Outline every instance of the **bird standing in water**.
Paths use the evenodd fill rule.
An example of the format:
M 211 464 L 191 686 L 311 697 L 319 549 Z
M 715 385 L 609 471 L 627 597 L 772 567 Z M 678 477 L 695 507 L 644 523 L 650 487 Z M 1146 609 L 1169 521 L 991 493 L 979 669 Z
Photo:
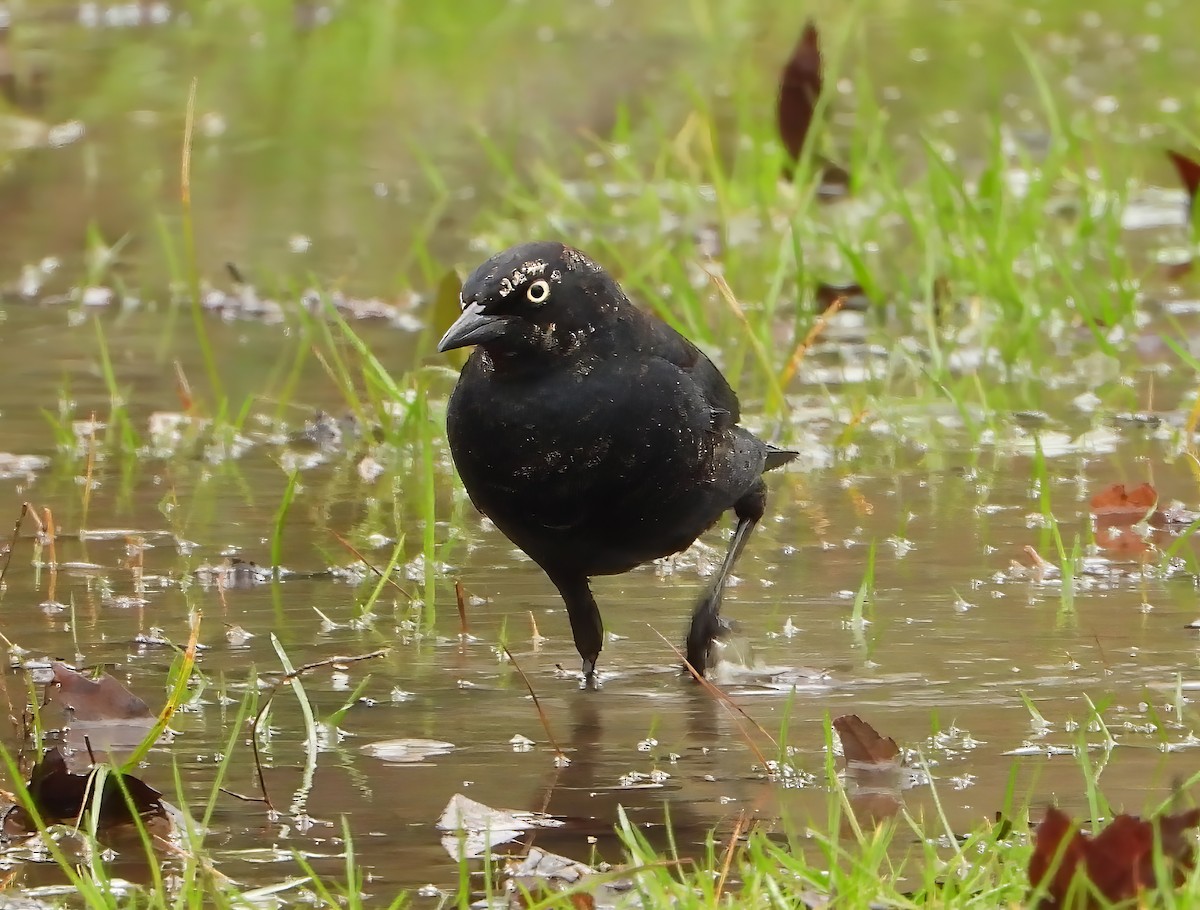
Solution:
M 726 580 L 766 507 L 764 472 L 789 462 L 797 453 L 771 446 L 738 425 L 740 403 L 722 374 L 702 352 L 667 324 L 635 307 L 606 272 L 583 253 L 557 242 L 531 242 L 508 249 L 481 264 L 466 281 L 461 292 L 462 314 L 441 339 L 439 352 L 474 345 L 447 406 L 447 435 L 456 468 L 474 505 L 544 570 L 565 601 L 585 680 L 592 680 L 603 642 L 603 621 L 589 585 L 590 576 L 621 574 L 643 563 L 684 550 L 731 508 L 738 523 L 719 571 L 693 613 L 686 644 L 687 661 L 701 674 L 707 669 L 710 647 L 720 631 L 719 607 Z

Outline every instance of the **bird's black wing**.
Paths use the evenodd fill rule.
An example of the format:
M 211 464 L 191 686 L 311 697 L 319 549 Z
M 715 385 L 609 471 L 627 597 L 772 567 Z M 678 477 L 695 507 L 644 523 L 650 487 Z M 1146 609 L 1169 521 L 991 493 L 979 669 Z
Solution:
M 668 324 L 649 314 L 643 314 L 645 321 L 639 334 L 644 340 L 643 353 L 663 359 L 677 367 L 693 382 L 713 413 L 713 429 L 718 432 L 726 431 L 738 423 L 740 416 L 740 405 L 736 394 L 720 371 L 702 351 Z
M 740 418 L 739 399 L 723 375 L 705 354 L 687 339 L 667 324 L 647 314 L 645 336 L 648 340 L 647 348 L 652 354 L 665 360 L 677 367 L 693 381 L 712 412 L 712 431 L 720 435 L 733 431 Z M 764 450 L 765 458 L 764 470 L 773 470 L 795 459 L 799 452 L 759 441 L 748 431 L 738 428 L 733 448 L 741 455 L 751 455 L 752 462 L 757 459 L 760 447 Z

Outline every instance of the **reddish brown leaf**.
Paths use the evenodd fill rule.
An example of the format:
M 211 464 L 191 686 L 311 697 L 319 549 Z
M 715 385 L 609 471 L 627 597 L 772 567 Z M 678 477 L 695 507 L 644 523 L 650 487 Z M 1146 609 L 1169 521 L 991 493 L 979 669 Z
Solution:
M 1181 864 L 1181 869 L 1177 871 L 1177 875 L 1181 875 L 1184 868 L 1189 869 L 1194 866 L 1193 844 L 1187 834 L 1189 830 L 1200 825 L 1200 809 L 1194 809 L 1190 811 L 1161 816 L 1155 820 L 1159 830 L 1159 840 L 1163 854 L 1174 859 Z
M 1091 502 L 1091 511 L 1096 517 L 1106 519 L 1108 524 L 1133 523 L 1139 521 L 1151 514 L 1158 502 L 1158 493 L 1150 483 L 1144 483 L 1131 491 L 1127 491 L 1123 484 L 1113 484 L 1092 497 Z
M 833 726 L 840 739 L 847 762 L 871 765 L 896 765 L 900 751 L 894 739 L 880 736 L 871 726 L 856 715 L 844 715 L 833 720 Z
M 808 20 L 792 53 L 781 74 L 777 109 L 779 135 L 793 163 L 799 158 L 811 125 L 823 82 L 821 56 L 818 31 L 812 20 Z
M 1188 196 L 1188 210 L 1190 214 L 1200 188 L 1200 163 L 1189 156 L 1168 149 L 1167 154 L 1173 163 Z
M 1097 493 L 1091 500 L 1091 510 L 1096 520 L 1096 539 L 1099 546 L 1108 552 L 1126 556 L 1138 556 L 1148 553 L 1155 543 L 1162 543 L 1165 534 L 1157 529 L 1151 538 L 1129 527 L 1142 520 L 1155 529 L 1166 528 L 1174 522 L 1172 516 L 1177 515 L 1185 521 L 1190 514 L 1181 509 L 1165 511 L 1156 507 L 1160 498 L 1152 484 L 1144 483 L 1129 491 L 1122 484 L 1114 484 Z
M 856 715 L 844 715 L 833 720 L 833 726 L 841 742 L 846 763 L 846 788 L 853 814 L 859 825 L 872 827 L 896 815 L 902 806 L 900 749 L 893 739 L 880 736 L 872 727 Z
M 1172 863 L 1173 884 L 1179 884 L 1187 870 L 1194 866 L 1193 848 L 1184 833 L 1200 824 L 1200 808 L 1148 821 L 1129 815 L 1119 815 L 1098 835 L 1091 837 L 1080 832 L 1077 825 L 1062 811 L 1051 807 L 1035 832 L 1034 851 L 1030 859 L 1029 876 L 1033 888 L 1046 884 L 1046 894 L 1038 906 L 1044 910 L 1067 907 L 1080 908 L 1098 907 L 1135 898 L 1142 889 L 1157 886 L 1154 847 L 1157 841 L 1161 855 Z M 1091 882 L 1091 890 L 1082 881 L 1074 889 L 1073 900 L 1067 901 L 1076 875 L 1083 875 Z M 1103 898 L 1102 902 L 1092 898 L 1092 888 Z
M 1076 869 L 1085 857 L 1085 840 L 1068 815 L 1055 807 L 1050 807 L 1035 832 L 1033 853 L 1030 859 L 1028 871 L 1031 886 L 1036 889 L 1045 882 L 1050 872 L 1055 871 L 1052 880 L 1047 883 L 1047 893 L 1038 907 L 1058 907 L 1064 900 Z
M 70 709 L 75 719 L 82 721 L 99 721 L 153 719 L 154 715 L 143 700 L 130 692 L 113 677 L 104 675 L 96 679 L 89 678 L 59 662 L 55 662 L 52 667 L 55 680 L 50 684 L 47 700 L 57 702 Z

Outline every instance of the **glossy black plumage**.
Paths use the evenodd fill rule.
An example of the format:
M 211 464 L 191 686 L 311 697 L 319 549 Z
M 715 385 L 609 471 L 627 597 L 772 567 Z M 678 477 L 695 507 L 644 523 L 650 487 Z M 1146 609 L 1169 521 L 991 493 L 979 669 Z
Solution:
M 508 250 L 480 265 L 462 287 L 463 314 L 442 339 L 439 351 L 475 344 L 448 404 L 447 431 L 453 459 L 472 502 L 513 542 L 541 566 L 564 598 L 585 676 L 591 677 L 603 642 L 602 620 L 588 584 L 589 576 L 622 573 L 642 563 L 683 550 L 731 508 L 739 522 L 722 568 L 694 613 L 686 644 L 689 663 L 704 673 L 710 646 L 719 629 L 719 606 L 725 579 L 766 505 L 762 472 L 789 461 L 796 454 L 766 444 L 739 426 L 739 399 L 705 354 L 668 325 L 632 305 L 612 278 L 585 255 L 558 242 L 531 242 Z

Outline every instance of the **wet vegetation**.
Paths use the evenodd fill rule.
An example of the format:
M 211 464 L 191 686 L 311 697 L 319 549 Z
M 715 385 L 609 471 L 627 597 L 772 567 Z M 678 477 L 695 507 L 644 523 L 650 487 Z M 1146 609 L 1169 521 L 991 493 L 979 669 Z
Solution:
M 1194 270 L 1200 8 L 1187 1 L 995 4 L 910 0 L 869 5 L 695 2 L 313 3 L 284 0 L 112 3 L 0 2 L 0 643 L 4 650 L 4 906 L 693 906 L 1109 906 L 1128 898 L 1172 906 L 1196 901 L 1197 575 L 1200 282 Z M 727 544 L 723 527 L 680 556 L 596 583 L 609 631 L 600 690 L 580 690 L 569 626 L 553 587 L 467 503 L 445 446 L 444 407 L 462 358 L 434 347 L 458 311 L 459 276 L 498 250 L 538 237 L 571 242 L 605 265 L 632 296 L 706 350 L 740 393 L 745 424 L 801 455 L 768 479 L 772 506 L 724 599 L 735 628 L 706 682 L 686 678 L 674 645 Z

